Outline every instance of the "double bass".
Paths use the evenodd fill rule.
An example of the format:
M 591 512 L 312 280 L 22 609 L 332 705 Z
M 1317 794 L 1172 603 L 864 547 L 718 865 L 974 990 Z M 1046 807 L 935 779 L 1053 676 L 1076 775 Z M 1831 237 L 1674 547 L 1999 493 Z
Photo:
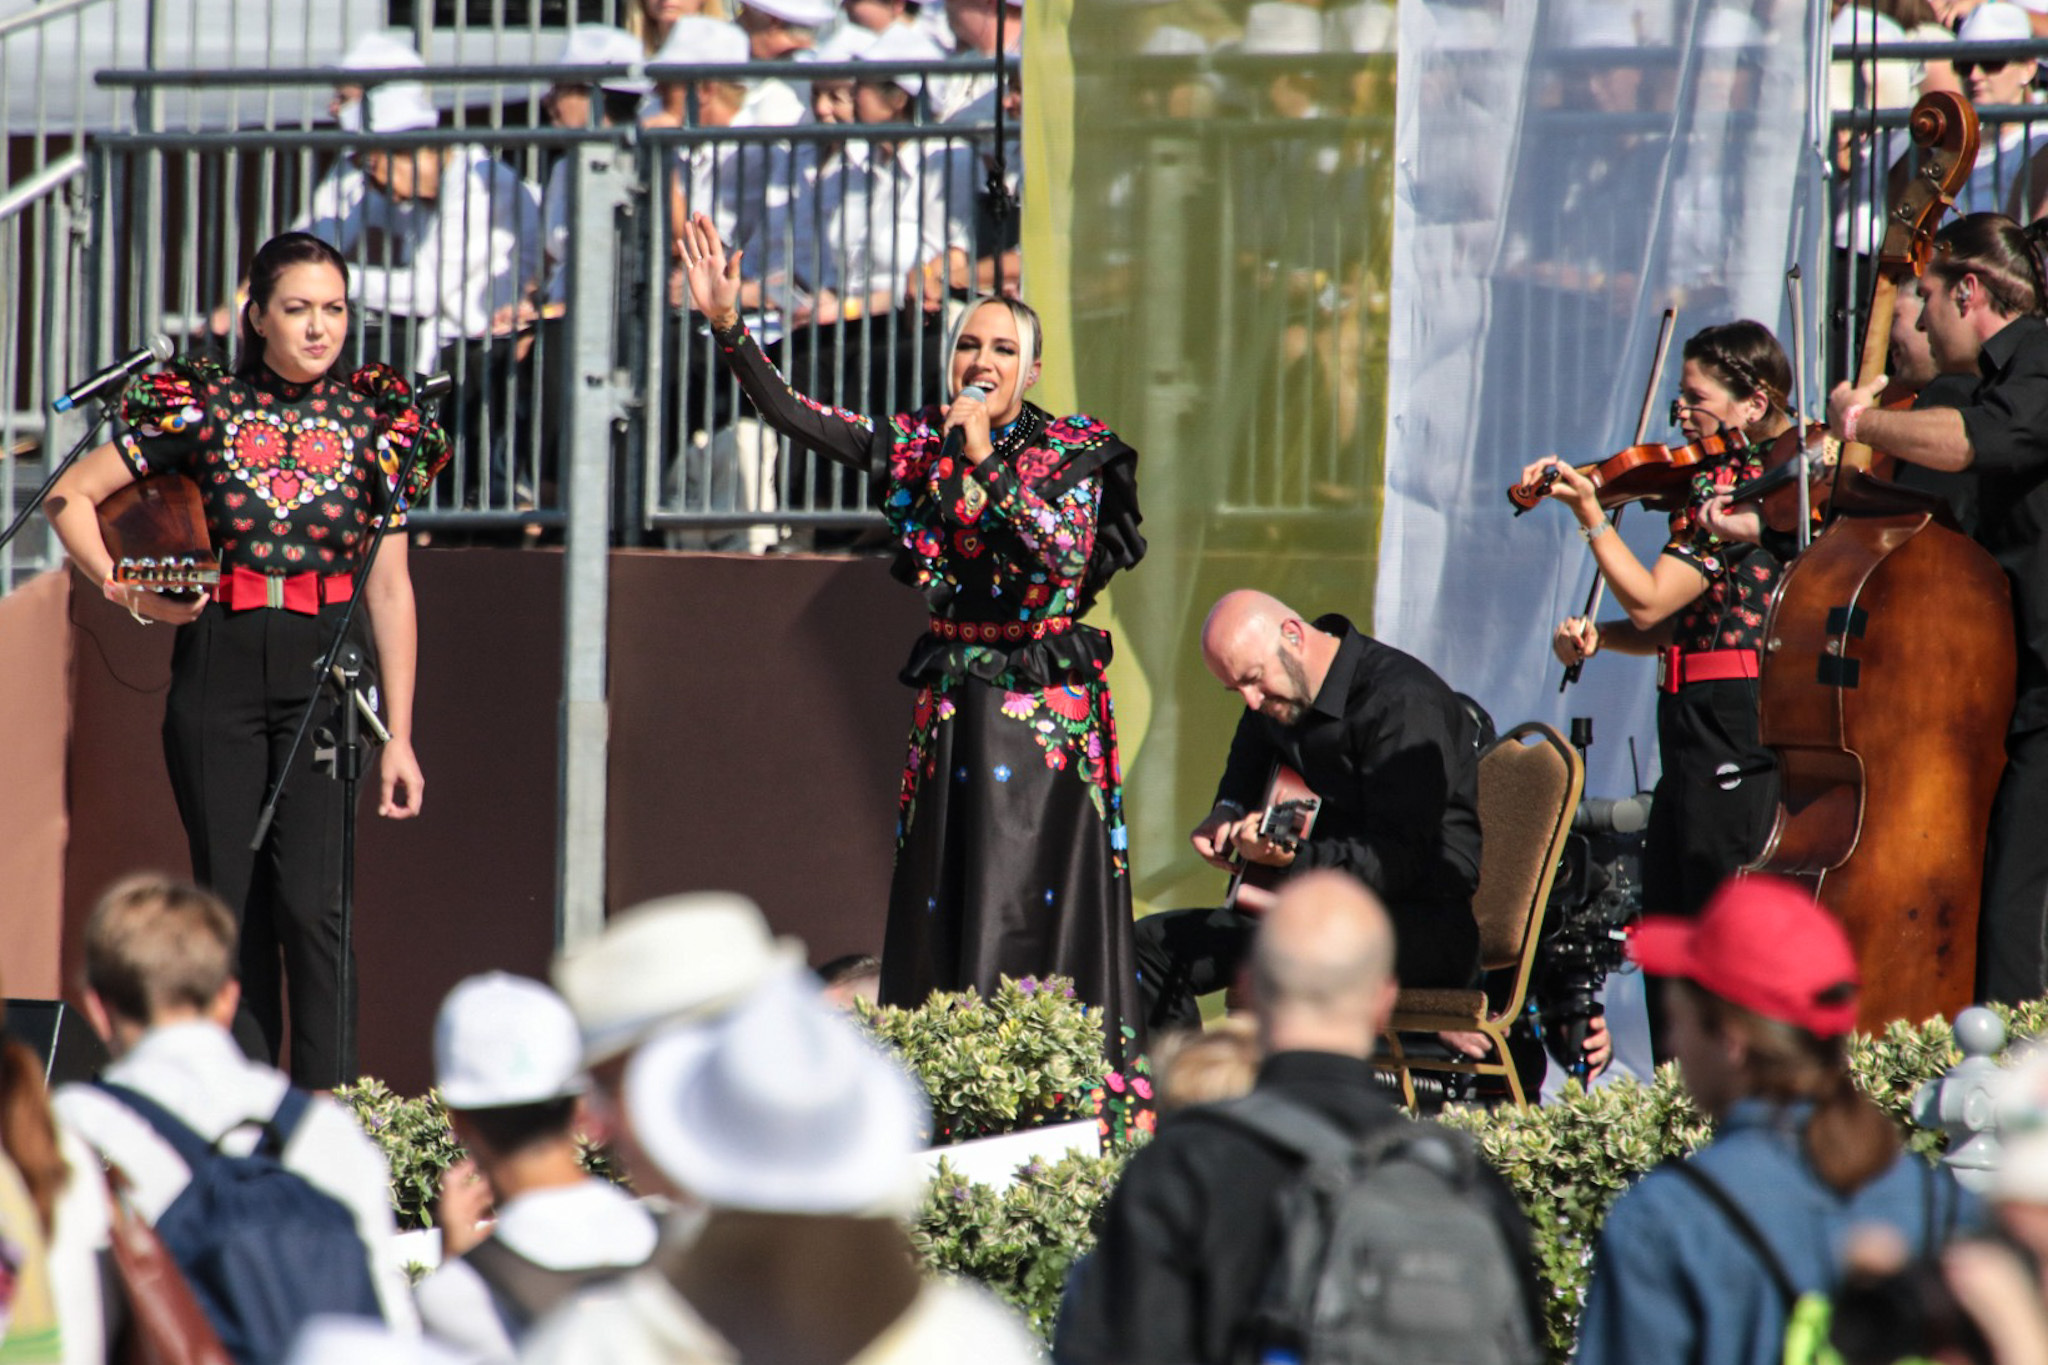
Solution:
M 1824 529 L 1788 568 L 1766 623 L 1760 682 L 1761 739 L 1778 754 L 1781 803 L 1771 832 L 1751 871 L 1770 871 L 1802 882 L 1844 922 L 1863 966 L 1859 1027 L 1874 1032 L 1890 1020 L 1952 1013 L 1972 1000 L 1985 835 L 2015 693 L 2016 659 L 2008 581 L 1992 557 L 1958 529 L 1944 501 L 1874 478 L 1869 448 L 1844 446 Z M 1883 372 L 1895 291 L 1926 268 L 1939 218 L 1973 165 L 1977 139 L 1975 111 L 1957 95 L 1927 94 L 1915 105 L 1910 125 L 1921 163 L 1889 213 L 1860 361 L 1862 383 Z

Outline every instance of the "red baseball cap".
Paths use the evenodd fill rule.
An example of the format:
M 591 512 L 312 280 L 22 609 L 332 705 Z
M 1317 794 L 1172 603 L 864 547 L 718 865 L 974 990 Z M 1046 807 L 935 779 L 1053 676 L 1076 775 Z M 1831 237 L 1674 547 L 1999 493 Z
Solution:
M 1718 889 L 1698 917 L 1650 916 L 1641 921 L 1629 937 L 1628 954 L 1649 974 L 1684 977 L 1731 1003 L 1826 1038 L 1847 1033 L 1855 1027 L 1860 977 L 1855 952 L 1840 921 L 1798 884 L 1778 877 L 1758 875 L 1732 877 Z

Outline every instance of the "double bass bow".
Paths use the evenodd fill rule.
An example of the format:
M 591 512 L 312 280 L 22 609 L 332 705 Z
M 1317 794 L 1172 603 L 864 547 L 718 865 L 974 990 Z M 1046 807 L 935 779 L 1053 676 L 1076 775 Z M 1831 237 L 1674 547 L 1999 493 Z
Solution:
M 1788 567 L 1766 622 L 1759 691 L 1761 739 L 1778 756 L 1780 805 L 1762 852 L 1749 869 L 1796 878 L 1844 922 L 1863 966 L 1859 1027 L 1875 1032 L 1889 1020 L 1951 1013 L 1972 999 L 1985 832 L 2000 771 L 2017 675 L 2009 590 L 1997 562 L 1954 527 L 1941 500 L 1872 478 L 1870 448 L 1851 443 L 1842 448 L 1825 528 Z M 1956 95 L 1936 91 L 1916 103 L 1910 125 L 1921 161 L 1888 213 L 1858 373 L 1866 384 L 1883 370 L 1896 290 L 1926 267 L 1940 218 L 1973 165 L 1977 133 L 1974 110 Z

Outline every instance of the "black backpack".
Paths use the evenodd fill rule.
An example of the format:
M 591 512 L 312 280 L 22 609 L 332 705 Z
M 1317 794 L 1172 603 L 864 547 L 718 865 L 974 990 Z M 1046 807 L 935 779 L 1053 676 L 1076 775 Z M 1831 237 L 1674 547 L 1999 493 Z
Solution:
M 1399 1120 L 1359 1139 L 1313 1109 L 1268 1092 L 1256 1092 L 1202 1111 L 1245 1129 L 1304 1161 L 1303 1169 L 1276 1195 L 1281 1248 L 1250 1329 L 1241 1339 L 1237 1358 L 1249 1362 L 1287 1361 L 1315 1365 L 1528 1365 L 1540 1359 L 1524 1300 L 1524 1279 L 1492 1204 L 1478 1185 L 1478 1154 L 1469 1137 L 1438 1125 Z
M 215 1327 L 222 1345 L 242 1365 L 266 1365 L 284 1359 L 301 1324 L 318 1313 L 382 1318 L 366 1248 L 348 1208 L 282 1164 L 282 1152 L 310 1106 L 311 1095 L 290 1087 L 249 1156 L 226 1155 L 150 1098 L 121 1086 L 95 1081 L 95 1086 L 145 1120 L 190 1168 L 191 1180 L 157 1219 L 154 1228 Z

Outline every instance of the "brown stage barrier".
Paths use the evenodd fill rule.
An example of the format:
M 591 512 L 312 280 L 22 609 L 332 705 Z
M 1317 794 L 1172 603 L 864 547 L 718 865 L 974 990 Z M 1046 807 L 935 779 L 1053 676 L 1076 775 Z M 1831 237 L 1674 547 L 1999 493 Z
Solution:
M 893 844 L 894 804 L 911 696 L 894 677 L 924 614 L 880 560 L 684 556 L 626 551 L 613 555 L 608 893 L 614 909 L 672 891 L 725 886 L 755 896 L 779 931 L 803 936 L 815 960 L 879 948 Z M 442 993 L 464 974 L 494 968 L 541 975 L 553 942 L 562 565 L 558 554 L 537 551 L 417 550 L 411 555 L 423 637 L 415 738 L 427 780 L 425 815 L 409 823 L 378 820 L 366 789 L 356 883 L 363 1070 L 410 1094 L 429 1084 L 431 1020 Z M 172 630 L 141 629 L 79 581 L 68 597 L 54 574 L 0 602 L 0 702 L 8 705 L 10 741 L 0 748 L 0 814 L 11 832 L 0 931 L 7 935 L 6 994 L 54 994 L 59 978 L 56 908 L 63 912 L 62 982 L 76 982 L 79 926 L 95 895 L 118 874 L 148 866 L 186 873 L 188 861 L 163 766 L 159 733 Z M 66 698 L 57 678 L 71 653 L 68 843 L 62 762 Z

